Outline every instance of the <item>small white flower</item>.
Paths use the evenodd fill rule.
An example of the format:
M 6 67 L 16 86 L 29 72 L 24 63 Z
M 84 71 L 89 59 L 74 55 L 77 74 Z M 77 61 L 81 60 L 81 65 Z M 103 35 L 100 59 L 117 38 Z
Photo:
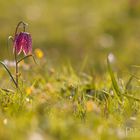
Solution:
M 111 63 L 113 63 L 115 61 L 115 57 L 113 53 L 109 53 L 108 58 Z
M 15 67 L 15 65 L 16 65 L 14 61 L 10 61 L 6 59 L 2 62 L 4 62 L 4 64 L 10 67 Z

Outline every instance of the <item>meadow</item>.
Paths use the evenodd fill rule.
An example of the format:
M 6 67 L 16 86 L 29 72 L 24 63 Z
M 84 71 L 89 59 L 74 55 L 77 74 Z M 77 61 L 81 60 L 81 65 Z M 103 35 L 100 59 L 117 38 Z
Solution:
M 139 55 L 140 51 L 140 2 L 137 0 L 120 0 L 116 1 L 110 0 L 98 0 L 100 1 L 90 0 L 86 1 L 82 0 L 39 0 L 41 1 L 33 0 L 19 0 L 4 1 L 0 0 L 0 65 L 0 140 L 113 140 L 127 140 L 131 139 L 135 140 L 140 138 L 140 63 Z M 24 59 L 19 63 L 19 67 L 17 75 L 15 73 L 15 56 L 13 48 L 15 40 L 10 37 L 7 43 L 8 37 L 14 34 L 16 26 L 21 20 L 29 24 L 23 34 L 28 37 L 27 31 L 31 34 L 32 40 L 32 56 Z M 16 55 L 20 60 L 27 55 L 24 49 L 22 53 Z M 23 29 L 22 25 L 17 29 L 20 33 Z M 10 77 L 8 71 L 11 73 Z

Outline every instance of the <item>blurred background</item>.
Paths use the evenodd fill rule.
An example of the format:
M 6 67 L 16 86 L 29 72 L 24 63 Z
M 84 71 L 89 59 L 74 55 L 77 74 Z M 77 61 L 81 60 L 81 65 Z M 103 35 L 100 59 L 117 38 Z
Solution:
M 140 65 L 140 58 L 139 60 L 140 53 L 140 0 L 87 0 L 89 1 L 81 0 L 19 0 L 12 0 L 6 1 L 0 0 L 0 55 L 1 55 L 0 59 L 7 59 L 7 52 L 6 45 L 8 35 L 13 35 L 16 26 L 19 21 L 23 20 L 29 24 L 27 31 L 32 34 L 33 42 L 33 48 L 40 48 L 44 52 L 44 56 L 48 63 L 58 67 L 68 62 L 70 62 L 74 68 L 79 69 L 84 65 L 84 69 L 87 71 L 93 70 L 98 73 L 103 73 L 106 66 L 106 59 L 108 54 L 110 54 L 112 61 L 116 61 L 116 66 L 118 65 L 126 67 L 129 69 L 132 65 Z

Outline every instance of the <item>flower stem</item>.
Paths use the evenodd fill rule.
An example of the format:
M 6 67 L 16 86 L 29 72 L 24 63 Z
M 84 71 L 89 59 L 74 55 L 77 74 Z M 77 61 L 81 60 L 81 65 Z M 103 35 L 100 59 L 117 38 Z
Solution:
M 18 89 L 18 69 L 17 56 L 16 49 L 15 51 L 15 62 L 16 66 L 15 64 L 16 77 L 16 84 L 17 82 L 16 86 Z
M 16 84 L 17 82 L 16 86 L 18 89 L 18 72 L 19 72 L 18 68 L 18 64 L 17 51 L 15 47 L 15 53 L 14 51 L 15 56 L 15 60 L 16 66 L 15 66 L 16 80 Z M 25 33 L 25 28 L 27 24 L 22 21 L 20 21 L 17 25 L 15 32 L 15 37 L 17 35 L 19 26 L 22 24 L 23 26 L 23 30 Z
M 29 57 L 32 57 L 35 63 L 37 64 L 37 63 L 33 55 L 31 54 L 29 55 L 28 55 L 24 57 L 17 61 L 19 62 L 16 63 L 19 63 L 25 59 Z
M 20 21 L 17 26 L 15 32 L 15 37 L 18 31 L 19 26 L 22 24 L 23 24 L 23 30 L 25 33 L 25 28 L 28 24 L 22 21 Z

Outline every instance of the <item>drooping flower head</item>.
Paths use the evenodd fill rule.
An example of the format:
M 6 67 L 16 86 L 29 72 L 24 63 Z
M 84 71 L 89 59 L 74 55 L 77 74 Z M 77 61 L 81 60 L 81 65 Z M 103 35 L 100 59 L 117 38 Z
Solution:
M 15 53 L 15 50 L 18 55 L 23 51 L 25 55 L 31 54 L 32 52 L 32 40 L 31 35 L 27 32 L 20 32 L 20 33 L 15 35 L 14 42 L 14 48 L 13 48 Z

